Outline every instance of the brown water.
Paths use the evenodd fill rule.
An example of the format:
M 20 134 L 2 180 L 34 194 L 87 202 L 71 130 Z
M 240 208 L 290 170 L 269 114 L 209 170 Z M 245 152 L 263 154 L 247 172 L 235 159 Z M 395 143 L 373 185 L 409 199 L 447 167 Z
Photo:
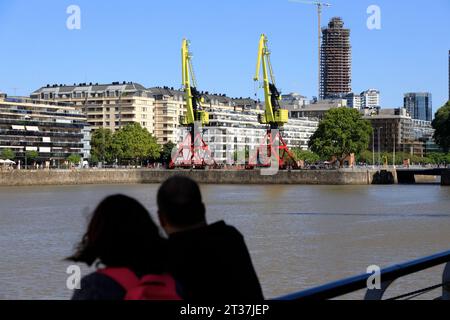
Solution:
M 397 186 L 253 186 L 210 185 L 202 186 L 210 222 L 223 219 L 239 228 L 245 237 L 266 296 L 270 298 L 300 290 L 356 274 L 364 273 L 369 265 L 388 266 L 392 264 L 450 249 L 450 188 L 435 185 Z M 155 214 L 155 195 L 158 185 L 123 185 L 117 186 L 86 186 L 11 188 L 0 188 L 0 299 L 68 299 L 72 294 L 66 287 L 66 262 L 61 260 L 70 254 L 85 228 L 89 213 L 104 196 L 116 193 L 122 193 L 138 198 Z M 387 295 L 401 294 L 408 290 L 439 283 L 443 266 L 405 278 L 394 285 Z M 427 298 L 437 296 L 440 292 L 436 291 Z M 358 298 L 362 296 L 354 294 L 349 298 Z

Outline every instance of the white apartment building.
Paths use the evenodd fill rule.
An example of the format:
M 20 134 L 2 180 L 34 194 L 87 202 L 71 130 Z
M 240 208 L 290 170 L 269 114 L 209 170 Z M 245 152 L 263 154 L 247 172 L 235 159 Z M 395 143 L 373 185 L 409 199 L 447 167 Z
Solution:
M 108 128 L 114 131 L 129 123 L 135 122 L 139 123 L 156 137 L 158 144 L 163 145 L 170 141 L 176 143 L 182 142 L 186 135 L 186 129 L 180 125 L 180 118 L 185 115 L 186 109 L 183 91 L 167 87 L 155 87 L 146 89 L 138 83 L 116 83 L 105 85 L 80 84 L 72 86 L 56 85 L 43 87 L 32 94 L 32 98 L 42 101 L 51 101 L 66 102 L 72 104 L 86 115 L 89 126 L 93 130 L 100 128 Z M 203 92 L 204 99 L 203 108 L 210 113 L 210 124 L 204 134 L 204 140 L 210 145 L 214 158 L 218 161 L 226 161 L 227 157 L 234 158 L 235 152 L 245 151 L 247 147 L 254 149 L 260 145 L 266 133 L 266 127 L 258 122 L 258 114 L 263 113 L 262 108 L 257 102 L 249 98 L 230 98 L 222 94 L 211 94 L 207 92 Z M 318 121 L 296 115 L 285 125 L 283 135 L 290 148 L 299 147 L 307 150 L 310 137 L 317 129 Z M 299 105 L 298 111 L 307 106 L 306 98 L 292 93 L 289 100 L 285 95 L 285 102 L 290 101 L 290 106 Z
M 41 164 L 47 163 L 48 166 L 58 166 L 64 163 L 70 155 L 77 154 L 88 160 L 90 156 L 90 129 L 86 121 L 86 117 L 78 110 L 67 103 L 51 102 L 45 102 L 24 97 L 8 97 L 4 94 L 0 94 L 0 152 L 5 149 L 11 149 L 16 155 L 15 161 L 21 161 L 23 166 L 27 161 L 27 152 L 36 152 L 38 157 L 34 160 Z
M 142 85 L 131 82 L 115 82 L 111 84 L 100 84 L 84 83 L 72 86 L 62 85 L 48 85 L 35 91 L 31 94 L 31 98 L 41 101 L 54 101 L 71 103 L 86 115 L 88 123 L 93 130 L 100 128 L 107 128 L 113 131 L 113 132 L 130 123 L 139 123 L 151 133 L 155 135 L 155 116 L 154 112 L 155 106 L 155 99 Z
M 378 90 L 374 89 L 370 89 L 365 91 L 361 92 L 360 96 L 361 102 L 361 109 L 371 109 L 375 108 L 380 107 L 380 93 Z
M 258 122 L 258 114 L 264 112 L 258 109 L 250 109 L 218 106 L 220 107 L 207 109 L 210 115 L 210 124 L 204 132 L 203 139 L 208 145 L 216 162 L 221 163 L 233 163 L 235 157 L 238 153 L 243 154 L 247 151 L 252 152 L 261 145 L 267 132 L 267 126 L 263 125 Z M 310 138 L 318 128 L 318 121 L 305 118 L 298 118 L 296 119 L 290 119 L 288 123 L 284 126 L 283 135 L 285 141 L 290 148 L 297 148 L 308 149 L 308 143 Z M 183 141 L 187 133 L 185 130 L 180 130 L 179 142 Z
M 354 93 L 351 93 L 346 96 L 347 104 L 347 105 L 349 108 L 353 108 L 359 110 L 361 109 L 361 96 Z

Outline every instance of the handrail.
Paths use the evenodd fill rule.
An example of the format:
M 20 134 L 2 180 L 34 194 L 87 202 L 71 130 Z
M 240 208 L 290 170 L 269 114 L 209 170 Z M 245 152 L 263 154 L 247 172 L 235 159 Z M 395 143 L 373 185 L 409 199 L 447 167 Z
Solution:
M 367 273 L 332 282 L 327 284 L 302 291 L 277 298 L 274 300 L 293 301 L 297 301 L 309 299 L 322 300 L 334 298 L 363 289 L 367 289 L 367 280 L 373 275 Z M 446 263 L 450 262 L 450 250 L 436 254 L 386 268 L 380 271 L 380 275 L 382 284 L 385 284 L 382 289 L 368 290 L 366 298 L 371 291 L 381 291 L 380 299 L 389 285 L 398 278 L 437 266 Z M 444 278 L 446 276 L 444 272 Z

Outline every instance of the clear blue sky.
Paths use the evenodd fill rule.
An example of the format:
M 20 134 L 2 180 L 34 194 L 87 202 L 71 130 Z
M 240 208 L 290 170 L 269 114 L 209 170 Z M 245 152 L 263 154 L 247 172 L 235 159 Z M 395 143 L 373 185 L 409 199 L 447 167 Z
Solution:
M 258 38 L 262 32 L 268 35 L 272 52 L 272 60 L 278 85 L 284 93 L 297 92 L 310 97 L 317 95 L 317 18 L 315 6 L 291 3 L 286 0 L 200 0 L 188 1 L 176 0 L 128 1 L 46 0 L 35 1 L 23 0 L 0 0 L 0 90 L 12 94 L 27 95 L 44 84 L 53 83 L 136 81 L 148 87 L 165 85 L 180 87 L 180 47 L 183 36 L 191 40 L 199 89 L 224 93 L 233 96 L 253 96 L 255 91 L 253 82 Z M 353 55 L 353 91 L 358 92 L 375 87 L 382 92 L 382 107 L 397 107 L 402 105 L 403 93 L 413 91 L 428 91 L 432 93 L 434 110 L 448 100 L 448 51 L 450 47 L 450 0 L 328 0 L 334 5 L 324 11 L 324 25 L 332 16 L 341 16 L 350 29 Z M 71 31 L 66 28 L 66 8 L 73 3 L 81 7 L 82 30 Z M 371 3 L 381 7 L 382 30 L 371 30 L 366 28 L 367 8 Z

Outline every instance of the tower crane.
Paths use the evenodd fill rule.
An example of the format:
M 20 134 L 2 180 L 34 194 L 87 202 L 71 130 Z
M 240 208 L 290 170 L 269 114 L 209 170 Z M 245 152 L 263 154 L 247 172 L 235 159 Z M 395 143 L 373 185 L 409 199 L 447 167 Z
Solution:
M 177 151 L 176 157 L 172 157 L 170 168 L 177 166 L 199 168 L 203 168 L 209 164 L 215 164 L 208 146 L 203 139 L 202 134 L 199 128 L 209 124 L 209 116 L 208 112 L 204 111 L 201 104 L 204 103 L 204 98 L 201 93 L 197 90 L 197 84 L 192 62 L 192 55 L 189 49 L 190 43 L 187 39 L 183 39 L 181 52 L 182 62 L 182 83 L 185 95 L 186 111 L 185 116 L 180 116 L 180 125 L 186 128 L 188 132 L 183 142 L 179 147 Z M 186 149 L 188 155 L 186 159 Z
M 291 2 L 295 3 L 308 4 L 315 5 L 317 6 L 318 14 L 318 72 L 319 92 L 318 97 L 322 96 L 321 95 L 321 84 L 322 86 L 321 79 L 321 41 L 322 37 L 321 22 L 322 11 L 324 7 L 329 7 L 333 6 L 329 3 L 326 3 L 318 1 L 312 1 L 292 0 L 288 0 Z
M 265 108 L 264 113 L 259 115 L 258 120 L 260 123 L 268 126 L 266 134 L 262 144 L 254 155 L 250 157 L 249 166 L 253 167 L 258 164 L 257 157 L 262 152 L 266 154 L 262 148 L 267 148 L 267 159 L 270 159 L 274 154 L 281 169 L 286 167 L 285 160 L 287 156 L 292 162 L 294 167 L 298 167 L 295 159 L 284 140 L 282 134 L 282 128 L 288 121 L 288 110 L 284 109 L 280 106 L 281 95 L 276 86 L 274 74 L 270 59 L 270 51 L 268 47 L 268 40 L 265 34 L 262 34 L 259 42 L 257 63 L 254 81 L 258 82 L 260 79 L 261 67 L 262 65 L 263 84 L 265 100 Z M 263 165 L 270 166 L 267 160 Z M 278 142 L 278 147 L 275 146 Z

